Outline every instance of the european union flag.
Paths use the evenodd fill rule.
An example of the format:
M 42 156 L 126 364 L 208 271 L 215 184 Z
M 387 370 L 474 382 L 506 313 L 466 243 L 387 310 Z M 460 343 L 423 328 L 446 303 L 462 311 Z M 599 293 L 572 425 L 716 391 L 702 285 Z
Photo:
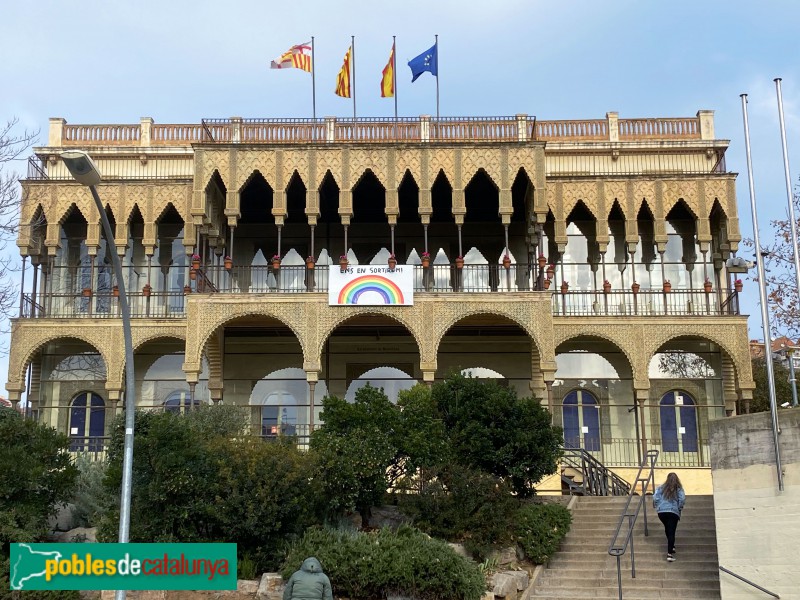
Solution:
M 407 62 L 413 74 L 412 83 L 423 73 L 427 71 L 431 72 L 433 76 L 438 77 L 438 62 L 437 43 L 432 47 L 416 57 Z

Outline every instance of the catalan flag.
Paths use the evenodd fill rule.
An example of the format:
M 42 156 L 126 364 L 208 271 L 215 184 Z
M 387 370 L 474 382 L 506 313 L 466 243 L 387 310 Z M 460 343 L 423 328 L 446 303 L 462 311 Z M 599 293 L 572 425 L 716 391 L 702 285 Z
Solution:
M 394 97 L 395 93 L 394 75 L 395 71 L 395 44 L 393 43 L 388 63 L 382 72 L 381 89 L 381 97 Z
M 335 92 L 339 97 L 351 98 L 351 80 L 350 76 L 352 48 L 351 45 L 345 55 L 342 67 L 337 77 L 337 82 Z
M 287 51 L 279 57 L 272 61 L 270 67 L 273 69 L 297 68 L 308 72 L 312 72 L 312 44 L 311 41 L 293 46 Z

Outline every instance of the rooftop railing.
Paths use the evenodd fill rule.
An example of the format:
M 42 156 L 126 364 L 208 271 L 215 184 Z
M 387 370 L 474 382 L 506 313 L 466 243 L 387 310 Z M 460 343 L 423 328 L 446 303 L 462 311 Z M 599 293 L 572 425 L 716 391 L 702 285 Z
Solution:
M 196 144 L 265 144 L 431 142 L 521 142 L 538 141 L 561 142 L 611 142 L 714 140 L 712 111 L 699 111 L 696 117 L 621 119 L 614 113 L 608 113 L 605 119 L 561 120 L 540 120 L 524 114 L 493 117 L 446 117 L 438 119 L 423 115 L 417 118 L 345 118 L 327 117 L 320 119 L 245 119 L 237 117 L 205 119 L 196 124 L 155 124 L 151 118 L 143 118 L 140 124 L 68 124 L 62 119 L 51 119 L 49 145 L 57 147 L 68 146 L 138 146 L 143 147 L 166 146 L 178 147 Z

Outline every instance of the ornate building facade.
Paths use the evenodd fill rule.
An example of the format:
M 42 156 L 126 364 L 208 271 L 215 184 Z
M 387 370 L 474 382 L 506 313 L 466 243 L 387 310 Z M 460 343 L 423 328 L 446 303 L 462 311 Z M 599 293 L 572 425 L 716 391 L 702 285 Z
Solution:
M 726 141 L 715 137 L 712 111 L 701 111 L 693 118 L 620 119 L 615 112 L 597 120 L 539 121 L 531 117 L 374 120 L 276 120 L 229 118 L 188 125 L 161 125 L 146 117 L 135 125 L 74 125 L 52 118 L 47 146 L 36 148 L 24 181 L 19 246 L 26 271 L 18 319 L 13 320 L 8 389 L 14 402 L 26 396 L 31 413 L 74 437 L 74 450 L 100 450 L 124 398 L 122 329 L 109 253 L 121 256 L 132 305 L 137 407 L 182 411 L 201 403 L 233 403 L 249 407 L 253 429 L 266 437 L 293 435 L 303 441 L 318 423 L 322 397 L 329 393 L 351 398 L 367 382 L 384 388 L 391 398 L 418 382 L 435 382 L 454 370 L 492 379 L 541 399 L 565 431 L 565 444 L 585 448 L 610 466 L 636 465 L 642 448 L 662 449 L 661 465 L 694 468 L 708 465 L 707 422 L 732 413 L 753 395 L 746 317 L 739 314 L 737 277 L 726 268 L 740 243 L 734 175 L 725 170 Z M 328 301 L 329 277 L 342 257 L 350 265 L 386 266 L 391 258 L 413 272 L 413 306 L 333 306 Z M 88 151 L 104 177 L 98 189 L 116 236 L 107 243 L 89 190 L 71 181 L 58 153 L 75 147 Z

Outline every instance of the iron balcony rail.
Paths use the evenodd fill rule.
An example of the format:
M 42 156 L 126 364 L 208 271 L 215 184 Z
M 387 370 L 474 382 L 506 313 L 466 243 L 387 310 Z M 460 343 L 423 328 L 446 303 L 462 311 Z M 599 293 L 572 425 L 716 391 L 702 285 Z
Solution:
M 581 449 L 606 467 L 633 467 L 639 465 L 641 453 L 641 439 L 634 437 L 616 437 L 611 439 L 601 438 L 585 440 Z M 647 447 L 656 449 L 660 452 L 659 463 L 661 467 L 692 468 L 705 468 L 710 466 L 710 448 L 707 440 L 703 439 L 696 440 L 696 449 L 675 448 L 675 440 L 669 443 L 669 449 L 665 451 L 662 439 L 658 438 L 647 438 Z M 724 413 L 724 405 L 701 405 L 694 407 L 698 414 L 703 411 Z M 657 402 L 645 403 L 646 410 L 658 410 L 663 407 Z M 557 410 L 561 410 L 561 406 L 556 406 Z M 625 408 L 616 406 L 612 408 Z
M 303 450 L 309 449 L 312 427 L 308 424 L 295 424 L 283 423 L 274 425 L 253 426 L 254 435 L 266 442 L 285 443 L 292 444 Z M 70 445 L 68 451 L 75 458 L 79 457 L 92 462 L 102 462 L 107 459 L 110 440 L 110 436 L 97 436 L 69 435 Z M 147 410 L 164 411 L 163 407 L 147 408 Z M 313 430 L 319 429 L 322 424 L 315 424 Z
M 184 156 L 150 156 L 146 161 L 142 161 L 139 156 L 127 156 L 116 154 L 109 158 L 95 156 L 94 160 L 98 163 L 104 180 L 185 180 L 193 178 L 194 168 L 193 156 L 188 154 Z M 72 176 L 60 161 L 54 164 L 48 164 L 45 158 L 37 156 L 28 157 L 27 180 L 34 181 L 75 181 Z
M 565 447 L 562 456 L 562 463 L 568 467 L 577 470 L 582 478 L 579 484 L 573 482 L 569 487 L 571 493 L 576 492 L 596 496 L 623 496 L 628 494 L 631 488 L 629 483 L 611 471 L 591 454 L 582 448 L 571 448 Z
M 234 266 L 228 269 L 220 265 L 193 270 L 181 267 L 170 269 L 169 278 L 159 271 L 160 289 L 147 289 L 141 283 L 147 278 L 140 274 L 129 282 L 132 316 L 138 318 L 185 317 L 185 295 L 195 293 L 241 294 L 267 293 L 298 294 L 328 291 L 328 267 L 310 268 L 304 265 L 258 266 Z M 557 316 L 677 316 L 738 315 L 739 304 L 737 291 L 721 303 L 719 293 L 697 290 L 675 290 L 669 293 L 656 290 L 611 290 L 607 292 L 595 290 L 552 291 L 552 315 Z M 93 278 L 90 266 L 66 269 L 56 269 L 47 287 L 35 296 L 23 293 L 20 317 L 119 317 L 113 281 L 105 279 L 102 288 L 83 287 Z M 540 289 L 536 265 L 531 271 L 526 264 L 512 264 L 507 268 L 500 264 L 464 265 L 437 264 L 426 267 L 413 265 L 414 290 L 418 293 L 499 293 L 545 291 L 550 287 Z
M 682 315 L 739 315 L 738 292 L 733 291 L 724 301 L 716 290 L 707 291 L 700 289 L 674 289 L 669 292 L 651 289 L 640 289 L 635 293 L 631 290 L 610 289 L 609 291 L 597 290 L 564 290 L 553 295 L 553 314 L 567 316 L 625 315 L 633 316 Z
M 719 570 L 730 575 L 743 582 L 775 598 L 780 599 L 779 595 L 775 593 L 770 591 L 763 587 L 737 574 L 719 564 Z
M 118 297 L 114 292 L 92 292 L 90 296 L 81 291 L 76 293 L 66 293 L 48 294 L 35 303 L 29 294 L 23 294 L 21 318 L 121 318 L 121 313 Z M 176 291 L 150 292 L 139 291 L 127 293 L 133 318 L 185 318 L 185 293 Z
M 639 513 L 643 510 L 644 514 L 643 519 L 645 536 L 649 536 L 649 531 L 647 519 L 647 491 L 651 488 L 654 477 L 654 468 L 659 456 L 659 450 L 648 450 L 639 467 L 636 478 L 630 490 L 628 497 L 609 545 L 608 553 L 616 558 L 616 565 L 618 584 L 619 600 L 623 600 L 621 569 L 621 558 L 626 552 L 629 546 L 631 551 L 631 576 L 635 579 L 635 554 L 633 537 L 634 529 Z M 646 478 L 642 476 L 644 469 L 648 469 Z M 623 527 L 627 522 L 627 531 L 623 534 Z M 634 502 L 635 495 L 638 499 Z M 636 490 L 640 484 L 640 490 Z

